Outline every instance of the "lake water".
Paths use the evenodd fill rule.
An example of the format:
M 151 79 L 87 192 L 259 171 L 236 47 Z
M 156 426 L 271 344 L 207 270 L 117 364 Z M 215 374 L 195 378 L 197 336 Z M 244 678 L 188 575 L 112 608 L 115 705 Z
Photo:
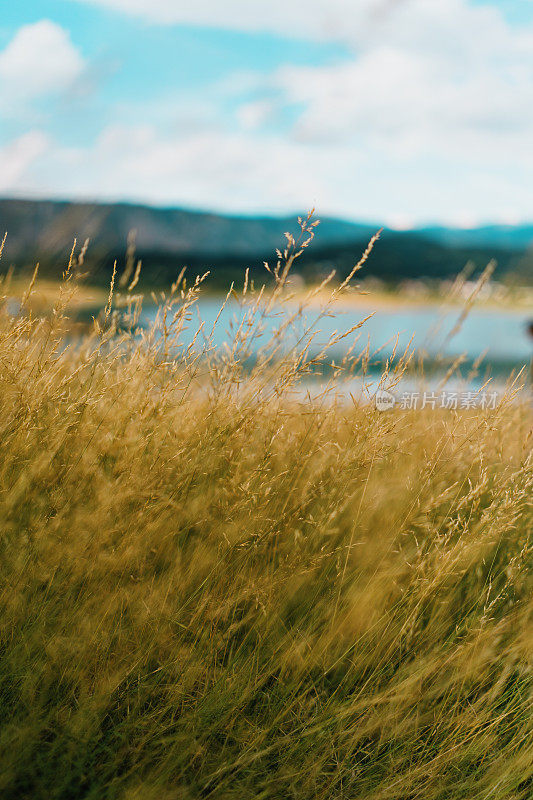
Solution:
M 520 370 L 524 365 L 528 365 L 533 354 L 533 341 L 528 334 L 527 326 L 533 315 L 524 311 L 502 310 L 487 308 L 472 309 L 458 330 L 450 336 L 461 313 L 461 308 L 440 309 L 436 306 L 384 308 L 377 310 L 370 302 L 365 306 L 337 311 L 333 317 L 324 317 L 317 321 L 318 309 L 308 309 L 303 319 L 298 319 L 284 335 L 284 344 L 289 347 L 302 336 L 309 325 L 314 323 L 319 332 L 310 350 L 317 352 L 333 333 L 346 331 L 369 314 L 375 313 L 358 331 L 331 349 L 331 356 L 341 358 L 358 334 L 359 339 L 355 348 L 356 353 L 360 352 L 370 343 L 370 353 L 382 348 L 377 363 L 391 354 L 398 335 L 398 352 L 402 352 L 412 338 L 414 349 L 424 352 L 429 365 L 438 355 L 450 361 L 463 354 L 467 360 L 465 369 L 484 354 L 483 369 L 490 369 L 492 375 L 504 378 L 513 370 Z M 243 310 L 235 303 L 226 306 L 215 327 L 213 341 L 217 347 L 232 340 L 234 331 L 242 319 Z M 204 331 L 210 331 L 220 311 L 221 301 L 217 299 L 204 299 L 199 301 L 198 308 L 183 337 L 184 342 L 191 341 L 200 317 L 205 322 Z M 286 310 L 275 309 L 273 314 L 264 322 L 265 332 L 257 341 L 257 347 L 261 346 L 282 320 Z M 154 308 L 145 311 L 145 322 L 153 321 L 156 312 Z

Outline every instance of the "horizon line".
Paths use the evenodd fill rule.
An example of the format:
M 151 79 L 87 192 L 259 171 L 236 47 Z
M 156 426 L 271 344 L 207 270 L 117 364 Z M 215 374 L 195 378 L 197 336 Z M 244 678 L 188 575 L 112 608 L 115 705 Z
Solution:
M 310 210 L 274 210 L 232 211 L 214 206 L 199 206 L 168 202 L 153 202 L 136 198 L 115 197 L 71 196 L 31 193 L 15 193 L 9 194 L 0 193 L 0 202 L 40 202 L 108 206 L 125 206 L 147 208 L 156 211 L 182 211 L 186 213 L 201 215 L 214 215 L 236 220 L 240 219 L 247 220 L 254 219 L 285 220 L 290 217 L 297 218 L 308 214 Z M 396 232 L 418 231 L 433 228 L 451 229 L 469 231 L 495 227 L 514 228 L 533 226 L 533 218 L 516 218 L 505 215 L 498 219 L 449 219 L 429 218 L 423 221 L 409 220 L 407 216 L 403 221 L 401 215 L 378 222 L 374 219 L 347 216 L 333 212 L 318 213 L 315 208 L 313 217 L 318 220 L 332 221 L 378 229 L 383 227 Z

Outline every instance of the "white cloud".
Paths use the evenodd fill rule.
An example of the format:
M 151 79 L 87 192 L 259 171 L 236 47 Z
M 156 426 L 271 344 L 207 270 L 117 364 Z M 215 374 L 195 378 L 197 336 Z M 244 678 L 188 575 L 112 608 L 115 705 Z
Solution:
M 16 190 L 24 181 L 31 181 L 31 168 L 47 150 L 49 146 L 49 141 L 46 135 L 40 131 L 31 131 L 19 137 L 0 148 L 0 192 Z
M 400 159 L 418 159 L 429 155 L 475 162 L 491 160 L 495 163 L 533 163 L 533 63 L 520 74 L 518 67 L 513 75 L 511 59 L 505 70 L 497 63 L 470 66 L 460 79 L 451 72 L 447 63 L 442 64 L 427 55 L 409 52 L 398 47 L 380 47 L 344 64 L 324 67 L 287 67 L 280 72 L 277 79 L 287 102 L 304 104 L 304 110 L 295 125 L 294 134 L 298 140 L 320 144 L 351 141 L 376 152 L 383 152 Z
M 482 220 L 497 219 L 504 213 L 520 218 L 529 216 L 531 168 L 513 168 L 505 171 L 489 165 L 457 164 L 452 169 L 426 163 L 405 165 L 390 157 L 366 152 L 349 142 L 321 146 L 311 143 L 300 143 L 280 137 L 206 129 L 202 132 L 162 135 L 153 125 L 108 127 L 93 146 L 67 149 L 49 142 L 45 152 L 21 173 L 16 183 L 17 194 L 115 200 L 126 199 L 162 205 L 180 205 L 230 212 L 302 212 L 315 205 L 320 215 L 330 214 L 377 221 L 397 221 L 402 218 L 416 221 L 474 219 Z
M 473 5 L 467 0 L 307 0 L 272 0 L 267 5 L 250 0 L 197 0 L 193 5 L 171 0 L 75 0 L 96 3 L 165 23 L 190 23 L 340 40 L 349 44 L 336 63 L 313 67 L 291 66 L 289 47 L 286 66 L 270 77 L 234 76 L 233 86 L 201 89 L 190 102 L 177 95 L 157 111 L 158 100 L 115 118 L 150 120 L 148 125 L 109 126 L 91 146 L 70 150 L 49 144 L 47 151 L 21 172 L 17 190 L 31 193 L 115 199 L 126 198 L 162 204 L 181 204 L 231 211 L 302 210 L 316 203 L 321 212 L 375 219 L 498 218 L 503 212 L 519 217 L 530 216 L 533 163 L 533 28 L 509 26 L 495 7 Z M 235 108 L 238 96 L 253 97 Z M 224 104 L 224 92 L 232 93 L 232 102 Z M 47 84 L 61 85 L 57 78 Z
M 277 111 L 275 103 L 270 99 L 258 99 L 240 105 L 237 111 L 237 119 L 244 130 L 248 131 L 259 130 L 262 126 L 266 125 L 271 118 L 276 116 Z
M 323 146 L 342 141 L 401 159 L 420 156 L 467 157 L 515 161 L 520 158 L 531 161 L 530 142 L 533 136 L 533 27 L 511 27 L 494 5 L 473 5 L 469 0 L 306 0 L 271 0 L 266 4 L 244 0 L 198 0 L 190 4 L 168 0 L 80 0 L 103 5 L 163 23 L 190 23 L 343 40 L 350 44 L 352 55 L 333 65 L 304 67 L 288 66 L 270 80 L 270 87 L 281 91 L 278 113 L 289 103 L 303 108 L 293 130 L 294 140 Z M 276 115 L 275 105 L 258 97 L 241 107 L 236 118 L 245 130 L 258 130 Z
M 499 47 L 499 37 L 502 31 L 503 19 L 501 12 L 492 5 L 474 5 L 468 0 L 304 0 L 269 0 L 268 4 L 253 0 L 195 0 L 194 4 L 178 0 L 69 0 L 75 2 L 96 5 L 160 24 L 187 24 L 253 32 L 268 32 L 295 38 L 348 42 L 359 49 L 372 46 L 378 41 L 385 45 L 392 40 L 407 47 L 415 45 L 433 53 L 443 50 L 461 52 L 466 46 L 473 54 L 490 46 Z
M 48 20 L 41 21 L 21 27 L 6 48 L 0 54 L 0 96 L 17 102 L 30 100 L 40 95 L 64 91 L 81 75 L 84 65 L 81 55 L 71 42 L 69 34 L 60 25 Z
M 381 16 L 401 4 L 410 0 L 304 0 L 271 0 L 267 3 L 261 3 L 256 0 L 195 0 L 194 4 L 179 0 L 70 0 L 98 5 L 161 24 L 188 24 L 246 31 L 271 32 L 287 36 L 319 39 L 336 38 L 346 38 L 347 31 L 358 30 L 363 22 L 366 26 L 379 21 Z
M 46 173 L 34 176 L 46 186 L 52 175 L 61 176 L 65 181 L 74 180 L 59 187 L 56 178 L 52 178 L 60 194 L 117 199 L 126 197 L 159 204 L 179 204 L 236 211 L 283 208 L 290 209 L 310 204 L 319 194 L 324 197 L 326 189 L 327 162 L 322 158 L 320 170 L 308 170 L 306 148 L 276 137 L 259 138 L 245 133 L 229 132 L 209 127 L 164 136 L 152 125 L 127 126 L 115 125 L 105 129 L 93 147 L 66 151 L 58 149 L 48 155 Z
M 398 162 L 428 158 L 504 166 L 532 166 L 533 159 L 533 27 L 510 28 L 495 7 L 473 6 L 464 0 L 406 0 L 400 4 L 389 5 L 390 15 L 381 17 L 379 37 L 355 41 L 353 55 L 334 64 L 315 66 L 285 66 L 271 81 L 281 92 L 278 114 L 286 103 L 303 108 L 292 130 L 296 141 L 330 148 L 336 143 L 349 143 L 367 153 L 381 154 Z M 253 106 L 240 111 L 243 119 L 255 116 Z

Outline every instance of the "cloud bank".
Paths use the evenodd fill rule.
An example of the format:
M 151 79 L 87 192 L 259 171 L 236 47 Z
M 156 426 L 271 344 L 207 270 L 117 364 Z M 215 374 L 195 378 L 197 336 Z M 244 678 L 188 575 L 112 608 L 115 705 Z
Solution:
M 408 4 L 411 0 L 308 0 L 304 3 L 299 0 L 271 0 L 267 3 L 259 3 L 252 0 L 197 0 L 193 3 L 185 3 L 177 0 L 69 0 L 75 2 L 89 3 L 137 17 L 155 24 L 179 24 L 205 26 L 251 32 L 267 32 L 285 36 L 318 39 L 344 39 L 351 36 L 360 37 L 362 23 L 368 29 L 389 12 L 402 5 Z
M 0 95 L 21 100 L 29 100 L 44 94 L 61 92 L 69 87 L 80 75 L 84 67 L 84 62 L 79 52 L 72 44 L 69 33 L 56 23 L 48 20 L 41 21 L 21 27 L 7 46 L 0 54 Z
M 244 0 L 198 0 L 193 4 L 160 0 L 69 0 L 103 6 L 160 25 L 190 24 L 342 42 L 338 57 L 326 65 L 300 66 L 291 63 L 289 45 L 286 65 L 267 76 L 252 72 L 225 80 L 224 86 L 204 88 L 193 98 L 161 99 L 165 111 L 176 106 L 181 120 L 196 119 L 192 131 L 184 124 L 167 125 L 152 121 L 148 108 L 140 106 L 118 120 L 104 125 L 91 145 L 67 148 L 47 139 L 47 155 L 24 158 L 11 184 L 44 194 L 51 185 L 57 194 L 145 200 L 156 203 L 178 203 L 237 211 L 286 210 L 317 204 L 322 211 L 350 216 L 398 219 L 528 216 L 530 212 L 529 188 L 533 174 L 533 27 L 508 25 L 495 6 L 473 5 L 467 0 L 308 0 L 303 10 L 301 0 L 273 0 L 266 5 Z M 80 75 L 84 63 L 63 29 L 43 21 L 20 31 L 0 56 L 0 72 L 25 89 L 27 96 L 66 85 Z M 30 77 L 45 46 L 56 54 L 37 81 Z M 24 152 L 44 134 L 36 128 L 32 138 L 16 145 Z M 232 94 L 231 103 L 224 107 L 224 93 Z M 220 107 L 213 104 L 213 95 L 219 95 Z M 240 97 L 238 84 L 247 85 Z M 36 46 L 27 46 L 31 34 Z

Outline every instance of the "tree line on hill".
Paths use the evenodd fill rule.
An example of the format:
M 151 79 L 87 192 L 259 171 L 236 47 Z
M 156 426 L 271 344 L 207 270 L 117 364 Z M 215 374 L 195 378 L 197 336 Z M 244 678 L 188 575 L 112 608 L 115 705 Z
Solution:
M 29 270 L 39 260 L 42 275 L 53 278 L 60 277 L 75 237 L 80 248 L 87 238 L 90 242 L 85 265 L 89 280 L 97 284 L 107 284 L 115 259 L 120 270 L 125 261 L 127 241 L 135 238 L 136 257 L 143 260 L 143 283 L 149 286 L 168 286 L 185 265 L 191 275 L 210 271 L 209 286 L 224 289 L 233 281 L 240 283 L 247 268 L 252 279 L 262 281 L 268 277 L 263 262 L 275 260 L 275 247 L 283 247 L 285 231 L 297 232 L 296 217 L 237 217 L 179 209 L 160 209 L 124 203 L 109 204 L 5 199 L 0 201 L 0 230 L 8 232 L 2 265 L 4 271 L 10 264 L 19 270 Z M 456 276 L 469 261 L 473 271 L 481 271 L 491 259 L 497 260 L 497 278 L 510 283 L 533 283 L 533 226 L 488 226 L 471 230 L 428 228 L 402 232 L 385 229 L 363 272 L 393 285 L 407 279 L 446 279 Z M 319 281 L 334 268 L 341 279 L 351 270 L 378 225 L 360 224 L 327 218 L 321 222 L 314 241 L 297 264 L 297 272 L 309 283 Z

